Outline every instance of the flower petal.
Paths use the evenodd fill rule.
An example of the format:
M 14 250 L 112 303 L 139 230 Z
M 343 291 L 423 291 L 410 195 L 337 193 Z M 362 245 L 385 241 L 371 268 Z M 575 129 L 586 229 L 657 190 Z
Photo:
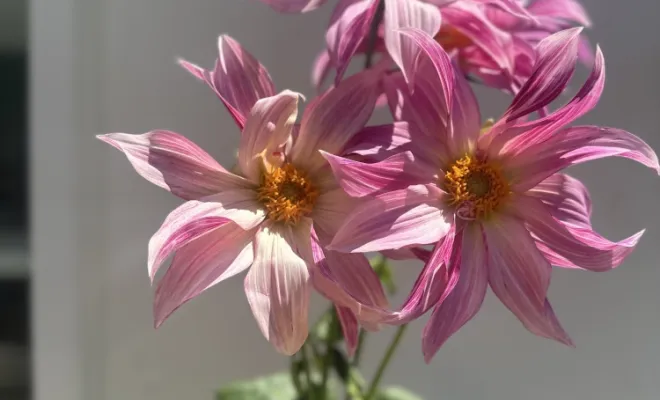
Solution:
M 348 195 L 358 198 L 377 194 L 382 192 L 403 189 L 411 185 L 425 183 L 431 181 L 435 172 L 432 166 L 428 166 L 420 160 L 416 160 L 411 152 L 408 151 L 394 155 L 376 163 L 365 163 L 322 152 L 323 157 L 327 160 L 331 167 L 335 176 Z
M 370 126 L 366 127 L 357 133 L 346 145 L 343 151 L 343 155 L 358 155 L 366 157 L 370 160 L 375 161 L 384 159 L 400 151 L 405 145 L 409 144 L 411 140 L 407 122 L 400 121 L 392 124 Z
M 276 11 L 283 13 L 303 13 L 311 11 L 323 5 L 327 0 L 260 0 L 264 3 L 268 5 Z
M 456 229 L 456 225 L 452 225 L 449 232 L 436 244 L 431 254 L 408 296 L 399 310 L 390 318 L 383 320 L 384 323 L 399 325 L 408 323 L 418 318 L 424 314 L 432 307 L 444 301 L 454 288 L 459 278 L 459 266 L 463 243 L 462 226 Z
M 461 264 L 456 269 L 460 271 L 457 282 L 453 289 L 444 300 L 436 305 L 429 320 L 424 328 L 422 336 L 422 347 L 425 360 L 428 363 L 446 341 L 463 326 L 477 314 L 484 300 L 488 283 L 488 275 L 486 267 L 486 249 L 481 229 L 478 225 L 474 224 L 465 228 L 462 234 L 463 247 L 459 249 L 460 255 L 455 261 Z
M 591 223 L 590 219 L 592 211 L 592 205 L 590 196 L 588 190 L 580 181 L 565 174 L 556 173 L 547 178 L 536 186 L 528 191 L 527 194 L 541 200 L 547 207 L 553 217 L 564 223 L 580 226 L 590 227 Z
M 379 1 L 369 0 L 340 0 L 333 11 L 328 28 L 327 27 L 325 38 L 330 60 L 337 70 L 335 81 L 336 86 L 341 81 L 345 72 L 358 49 L 368 35 L 369 29 L 377 10 Z
M 399 34 L 402 28 L 414 28 L 420 33 L 426 33 L 431 38 L 439 31 L 441 22 L 441 15 L 439 10 L 436 6 L 415 0 L 384 0 L 384 8 L 385 44 L 390 55 L 402 71 L 406 80 L 410 81 L 412 72 L 421 45 L 414 37 Z
M 227 171 L 203 150 L 186 138 L 176 133 L 167 131 L 153 131 L 139 135 L 120 133 L 114 133 L 96 136 L 97 138 L 109 144 L 123 152 L 137 172 L 148 181 L 186 200 L 195 199 L 225 190 L 239 188 L 249 188 L 253 185 L 248 181 Z
M 263 166 L 271 161 L 272 154 L 279 150 L 290 137 L 293 125 L 297 117 L 298 100 L 301 94 L 286 90 L 274 96 L 258 100 L 252 109 L 246 123 L 241 140 L 239 151 L 239 165 L 245 176 L 255 182 L 259 182 Z
M 199 79 L 203 80 L 215 91 L 235 120 L 239 128 L 243 129 L 247 118 L 252 108 L 259 99 L 275 95 L 274 85 L 266 68 L 235 40 L 227 35 L 221 35 L 218 40 L 219 57 L 216 62 L 214 69 L 210 72 L 184 60 L 178 61 L 181 65 Z
M 552 35 L 540 42 L 537 47 L 538 56 L 534 71 L 515 97 L 505 113 L 506 121 L 512 121 L 538 110 L 550 104 L 565 88 L 574 71 L 577 60 L 579 38 L 582 28 L 572 28 Z
M 327 50 L 323 50 L 316 58 L 313 64 L 311 80 L 316 90 L 320 91 L 326 80 L 328 75 L 333 67 L 332 62 L 331 64 L 330 56 Z
M 338 188 L 322 193 L 318 198 L 311 216 L 314 222 L 314 229 L 324 247 L 329 244 L 332 239 L 345 220 L 347 216 L 355 207 L 359 200 L 349 197 L 342 188 L 337 186 Z
M 186 302 L 197 296 L 207 289 L 224 280 L 239 273 L 251 265 L 253 257 L 252 242 L 254 231 L 245 231 L 235 224 L 227 223 L 208 234 L 193 241 L 179 248 L 175 255 L 171 265 L 159 283 L 155 294 L 154 305 L 155 326 L 159 327 L 176 309 Z
M 412 245 L 419 245 L 435 243 L 449 231 L 450 225 L 447 214 L 443 210 L 440 198 L 443 193 L 432 185 L 416 185 L 402 190 L 398 190 L 382 194 L 366 201 L 355 209 L 337 233 L 329 247 L 335 250 L 347 252 L 367 252 L 401 248 Z
M 282 354 L 291 355 L 298 351 L 303 344 L 308 334 L 308 313 L 310 290 L 309 274 L 307 264 L 293 249 L 298 246 L 293 228 L 289 226 L 263 226 L 256 235 L 254 262 L 245 279 L 245 291 L 254 316 L 263 334 Z
M 261 207 L 254 199 L 254 193 L 250 190 L 237 189 L 224 192 L 197 200 L 188 201 L 171 212 L 158 230 L 151 238 L 149 244 L 148 270 L 150 278 L 153 280 L 160 265 L 170 254 L 186 244 L 229 222 L 235 222 L 241 229 L 249 230 L 255 227 L 263 221 L 265 215 Z
M 590 27 L 592 22 L 583 6 L 576 0 L 536 0 L 528 6 L 528 11 L 535 16 L 540 19 L 544 17 L 569 21 L 574 22 L 585 27 Z
M 606 271 L 618 267 L 633 250 L 643 231 L 619 243 L 613 243 L 604 239 L 591 230 L 589 226 L 582 226 L 578 228 L 573 228 L 562 223 L 552 216 L 547 207 L 541 200 L 526 196 L 521 196 L 515 200 L 515 204 L 512 208 L 519 217 L 524 219 L 530 232 L 542 243 L 553 252 L 569 262 L 573 266 L 594 271 Z
M 559 324 L 546 299 L 547 290 L 550 282 L 551 266 L 539 251 L 530 235 L 520 222 L 509 217 L 503 217 L 502 219 L 488 224 L 483 225 L 488 256 L 488 277 L 490 286 L 495 294 L 510 311 L 514 313 L 528 330 L 537 335 L 554 339 L 568 345 L 572 345 L 570 338 Z
M 651 147 L 638 137 L 628 132 L 615 128 L 591 126 L 577 126 L 556 132 L 549 140 L 529 148 L 522 153 L 506 162 L 507 169 L 511 170 L 514 184 L 513 189 L 520 192 L 530 189 L 549 176 L 569 166 L 596 159 L 612 156 L 627 158 L 640 163 L 654 170 L 660 175 L 660 165 L 656 154 Z
M 379 93 L 378 84 L 378 75 L 369 70 L 349 77 L 338 86 L 331 88 L 322 95 L 311 101 L 304 113 L 301 121 L 300 132 L 291 152 L 292 160 L 294 164 L 302 166 L 310 173 L 326 163 L 317 150 L 323 150 L 329 153 L 338 154 L 352 137 L 365 126 L 373 111 Z
M 455 74 L 455 81 L 452 112 L 450 116 L 451 125 L 448 131 L 449 137 L 448 144 L 451 154 L 458 155 L 470 153 L 474 149 L 481 130 L 481 116 L 480 111 L 476 97 L 465 77 L 461 74 Z
M 348 307 L 335 306 L 336 312 L 341 326 L 348 356 L 352 357 L 355 353 L 358 344 L 359 332 L 359 328 L 358 321 L 354 313 Z

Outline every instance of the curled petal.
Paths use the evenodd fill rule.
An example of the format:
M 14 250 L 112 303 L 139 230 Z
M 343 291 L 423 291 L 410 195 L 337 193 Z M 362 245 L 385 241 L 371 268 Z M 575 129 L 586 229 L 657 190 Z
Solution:
M 196 77 L 206 82 L 216 93 L 235 120 L 241 130 L 245 125 L 246 119 L 251 109 L 259 99 L 275 95 L 275 88 L 266 68 L 247 51 L 235 40 L 227 35 L 221 35 L 218 40 L 219 57 L 213 71 L 207 71 L 185 60 L 179 60 L 180 65 Z
M 313 64 L 312 75 L 312 82 L 317 91 L 320 91 L 323 85 L 326 80 L 328 75 L 333 67 L 330 58 L 329 54 L 327 50 L 323 50 L 316 58 Z
M 436 187 L 429 185 L 416 185 L 402 190 L 398 190 L 382 194 L 366 201 L 357 207 L 338 231 L 329 247 L 335 250 L 349 252 L 365 252 L 396 249 L 413 245 L 421 245 L 435 243 L 449 231 L 450 225 L 447 214 L 443 210 L 443 205 L 440 198 L 442 194 Z
M 565 88 L 574 71 L 577 60 L 579 38 L 582 28 L 572 28 L 552 35 L 540 42 L 537 47 L 538 56 L 533 73 L 514 98 L 511 105 L 505 113 L 506 121 L 512 121 L 538 110 L 550 104 Z
M 176 133 L 167 131 L 154 131 L 139 135 L 120 133 L 114 133 L 96 136 L 100 140 L 109 144 L 123 152 L 137 172 L 148 181 L 186 200 L 201 198 L 224 190 L 240 188 L 249 188 L 253 185 L 248 181 L 227 171 L 203 150 L 186 138 Z
M 590 227 L 591 223 L 590 219 L 592 211 L 592 205 L 590 196 L 588 190 L 580 181 L 565 174 L 557 173 L 549 177 L 528 191 L 527 194 L 541 200 L 546 206 L 553 217 L 564 223 L 580 226 Z
M 447 295 L 445 299 L 436 305 L 429 320 L 424 328 L 422 336 L 422 345 L 425 362 L 429 362 L 443 344 L 456 332 L 477 314 L 484 300 L 488 283 L 488 275 L 486 267 L 487 253 L 480 226 L 469 226 L 463 231 L 461 255 L 453 262 L 459 262 L 460 266 L 455 267 L 459 274 L 458 281 L 451 292 Z
M 257 233 L 254 249 L 254 262 L 245 279 L 244 286 L 249 303 L 256 320 L 263 334 L 282 354 L 291 355 L 298 351 L 303 344 L 308 334 L 308 313 L 310 290 L 309 274 L 307 264 L 294 250 L 298 245 L 296 235 L 289 226 L 265 226 Z
M 354 313 L 348 307 L 335 306 L 336 311 L 342 330 L 348 356 L 352 357 L 355 353 L 358 344 L 359 332 L 359 328 L 358 321 Z
M 546 205 L 540 200 L 531 197 L 521 196 L 517 200 L 513 211 L 525 219 L 528 228 L 533 235 L 550 250 L 576 267 L 596 271 L 605 271 L 618 267 L 633 250 L 643 231 L 619 243 L 612 243 L 594 233 L 588 225 L 575 228 L 568 226 L 554 218 L 548 210 Z
M 357 155 L 365 157 L 372 161 L 376 161 L 384 159 L 402 150 L 404 146 L 410 143 L 411 139 L 407 122 L 401 121 L 391 124 L 371 126 L 366 127 L 357 133 L 346 145 L 342 153 L 345 155 Z
M 260 0 L 264 3 L 268 5 L 276 11 L 283 13 L 303 13 L 311 11 L 323 5 L 327 0 Z
M 224 192 L 203 198 L 199 201 L 195 200 L 188 201 L 171 212 L 157 232 L 151 238 L 149 244 L 148 271 L 152 281 L 161 263 L 174 251 L 220 226 L 224 225 L 228 222 L 235 222 L 241 229 L 249 230 L 255 227 L 263 221 L 265 215 L 260 205 L 255 201 L 253 192 L 249 190 L 238 189 Z
M 239 151 L 239 165 L 245 176 L 255 182 L 259 182 L 263 165 L 268 166 L 272 159 L 273 153 L 279 150 L 290 138 L 292 127 L 297 117 L 298 100 L 301 94 L 286 90 L 276 95 L 258 100 L 252 109 L 246 123 L 241 139 Z
M 507 161 L 507 167 L 513 172 L 514 190 L 521 192 L 532 188 L 549 176 L 569 166 L 596 159 L 613 156 L 627 158 L 640 163 L 654 170 L 660 175 L 660 167 L 657 155 L 650 146 L 638 137 L 628 132 L 614 128 L 591 126 L 577 126 L 556 132 L 548 141 L 532 147 L 517 156 Z
M 322 167 L 326 162 L 317 150 L 323 150 L 329 153 L 338 154 L 355 134 L 363 128 L 373 112 L 379 92 L 377 85 L 378 75 L 369 70 L 352 76 L 344 81 L 338 86 L 331 88 L 322 95 L 313 100 L 306 109 L 301 121 L 300 132 L 291 152 L 292 159 L 295 164 L 303 166 L 310 172 Z
M 537 335 L 553 339 L 568 345 L 573 345 L 570 339 L 559 323 L 546 298 L 547 290 L 550 282 L 551 266 L 537 248 L 533 240 L 520 221 L 506 217 L 496 222 L 483 225 L 488 258 L 487 260 L 489 285 L 500 300 L 523 324 L 529 331 Z
M 207 289 L 224 280 L 239 273 L 250 266 L 253 258 L 252 245 L 251 241 L 254 235 L 254 231 L 246 231 L 232 223 L 227 223 L 207 234 L 179 248 L 174 257 L 171 265 L 159 283 L 155 294 L 154 305 L 155 326 L 159 327 L 176 309 L 186 302 L 197 296 Z
M 384 6 L 385 44 L 390 56 L 402 71 L 405 78 L 410 81 L 419 51 L 420 44 L 413 36 L 401 35 L 399 31 L 403 28 L 414 29 L 420 33 L 425 33 L 430 39 L 439 31 L 441 22 L 441 15 L 439 10 L 436 6 L 415 0 L 384 0 Z
M 336 156 L 322 151 L 322 154 L 331 166 L 335 176 L 346 193 L 353 197 L 364 197 L 387 191 L 403 189 L 411 185 L 432 181 L 433 168 L 426 166 L 421 160 L 416 160 L 410 151 L 394 155 L 376 163 L 370 164 Z

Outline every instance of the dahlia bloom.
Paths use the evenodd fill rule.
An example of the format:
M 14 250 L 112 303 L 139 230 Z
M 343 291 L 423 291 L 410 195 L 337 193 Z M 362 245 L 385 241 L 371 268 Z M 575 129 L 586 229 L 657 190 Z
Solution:
M 242 132 L 237 167 L 231 171 L 224 168 L 203 150 L 181 135 L 166 131 L 153 131 L 140 135 L 117 133 L 98 136 L 101 140 L 121 150 L 141 176 L 187 201 L 169 214 L 149 243 L 148 272 L 152 281 L 163 262 L 174 253 L 173 261 L 158 283 L 154 303 L 155 326 L 159 326 L 181 305 L 216 284 L 249 268 L 244 284 L 245 292 L 255 318 L 264 336 L 282 353 L 293 354 L 300 348 L 308 334 L 308 303 L 312 286 L 334 301 L 350 347 L 357 343 L 358 319 L 367 327 L 377 328 L 377 324 L 369 322 L 369 309 L 386 316 L 388 304 L 378 277 L 363 254 L 346 254 L 323 250 L 354 203 L 339 186 L 319 150 L 343 156 L 366 156 L 387 150 L 396 136 L 406 137 L 405 124 L 363 127 L 372 114 L 377 95 L 372 81 L 378 78 L 370 71 L 355 76 L 313 100 L 302 116 L 300 124 L 295 124 L 300 94 L 287 90 L 277 93 L 266 69 L 229 36 L 219 38 L 220 54 L 213 72 L 181 60 L 186 69 L 209 84 L 229 110 Z
M 614 128 L 591 126 L 566 126 L 596 106 L 606 80 L 602 52 L 597 48 L 593 69 L 586 82 L 572 100 L 547 116 L 532 121 L 528 116 L 551 103 L 563 91 L 576 66 L 580 28 L 558 32 L 538 44 L 538 60 L 532 74 L 501 118 L 491 126 L 482 127 L 480 113 L 475 97 L 462 74 L 455 72 L 450 58 L 432 37 L 418 30 L 404 30 L 405 34 L 416 42 L 421 50 L 416 70 L 406 71 L 413 79 L 412 93 L 404 79 L 387 90 L 395 118 L 408 121 L 412 139 L 409 150 L 372 164 L 326 155 L 342 187 L 353 197 L 370 197 L 354 210 L 337 233 L 329 248 L 353 253 L 405 248 L 412 245 L 435 245 L 425 269 L 433 271 L 445 268 L 451 282 L 457 276 L 457 284 L 444 287 L 447 292 L 436 305 L 423 334 L 423 351 L 427 362 L 445 341 L 476 314 L 482 303 L 488 286 L 530 332 L 571 345 L 571 340 L 559 323 L 547 299 L 552 265 L 596 271 L 604 271 L 617 267 L 634 248 L 642 232 L 618 242 L 611 242 L 594 231 L 590 225 L 591 202 L 586 188 L 577 180 L 561 173 L 564 168 L 590 160 L 611 156 L 629 158 L 659 172 L 658 158 L 649 146 L 633 134 Z
M 486 85 L 515 94 L 530 75 L 535 59 L 534 47 L 541 40 L 551 34 L 575 25 L 590 26 L 591 22 L 582 6 L 575 0 L 538 0 L 531 2 L 516 0 L 459 0 L 455 1 L 383 0 L 385 8 L 383 22 L 375 43 L 369 43 L 368 32 L 379 2 L 374 0 L 349 0 L 340 3 L 334 11 L 326 35 L 326 49 L 316 59 L 312 75 L 313 82 L 320 87 L 332 69 L 337 70 L 336 81 L 341 79 L 354 54 L 372 50 L 382 55 L 381 62 L 389 66 L 397 66 L 403 73 L 410 68 L 403 65 L 404 60 L 412 60 L 411 53 L 415 48 L 408 38 L 402 37 L 396 32 L 402 28 L 418 28 L 433 36 L 457 62 L 463 72 L 474 77 Z M 590 63 L 590 52 L 588 42 L 583 39 L 581 44 L 583 60 Z

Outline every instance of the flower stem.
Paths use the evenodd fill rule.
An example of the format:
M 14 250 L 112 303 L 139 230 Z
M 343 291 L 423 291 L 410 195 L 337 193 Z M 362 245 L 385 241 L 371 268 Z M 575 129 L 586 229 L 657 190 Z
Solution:
M 374 52 L 378 33 L 378 28 L 382 20 L 383 20 L 385 4 L 384 0 L 380 0 L 371 23 L 367 40 L 368 40 L 367 45 L 365 65 L 365 69 L 369 69 L 372 65 L 373 57 Z
M 313 400 L 315 396 L 311 369 L 310 365 L 310 361 L 307 350 L 307 343 L 304 343 L 300 350 L 302 356 L 304 360 L 306 380 L 307 382 L 307 400 Z
M 351 363 L 353 367 L 358 367 L 361 360 L 361 356 L 362 354 L 364 341 L 366 337 L 367 332 L 363 329 L 361 329 L 358 338 L 358 342 L 353 359 Z
M 367 393 L 364 400 L 371 400 L 375 395 L 379 384 L 383 376 L 384 372 L 388 365 L 395 351 L 399 344 L 402 337 L 406 330 L 407 324 L 405 324 L 398 327 L 397 331 L 384 356 L 380 363 L 376 373 L 370 385 Z
M 330 314 L 331 318 L 328 329 L 326 340 L 326 351 L 325 358 L 323 362 L 322 379 L 321 388 L 322 386 L 322 400 L 324 400 L 327 396 L 327 385 L 329 374 L 330 369 L 334 362 L 333 346 L 337 338 L 335 334 L 337 327 L 338 322 L 336 314 L 334 307 L 331 306 L 328 312 Z

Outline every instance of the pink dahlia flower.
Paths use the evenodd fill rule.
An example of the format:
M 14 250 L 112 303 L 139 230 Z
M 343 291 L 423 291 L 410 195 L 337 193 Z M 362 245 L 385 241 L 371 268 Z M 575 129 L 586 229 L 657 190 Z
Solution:
M 590 225 L 591 202 L 586 188 L 577 180 L 561 173 L 564 168 L 590 160 L 611 156 L 627 157 L 659 172 L 658 157 L 649 146 L 633 134 L 615 128 L 567 125 L 593 108 L 601 95 L 605 81 L 604 58 L 598 48 L 592 72 L 575 97 L 562 107 L 542 118 L 530 120 L 529 115 L 548 105 L 563 91 L 576 66 L 580 28 L 558 32 L 538 44 L 538 60 L 533 72 L 502 117 L 490 127 L 482 128 L 478 104 L 463 75 L 455 73 L 449 56 L 430 36 L 418 30 L 404 31 L 422 50 L 417 69 L 407 71 L 414 84 L 411 95 L 405 82 L 389 88 L 390 103 L 396 119 L 408 121 L 412 138 L 410 150 L 372 164 L 326 155 L 343 188 L 353 197 L 370 197 L 346 219 L 329 248 L 353 253 L 405 248 L 412 245 L 435 245 L 424 271 L 444 271 L 451 283 L 457 275 L 457 284 L 443 287 L 448 293 L 429 297 L 440 298 L 423 333 L 423 351 L 428 361 L 448 338 L 475 315 L 481 306 L 488 286 L 532 333 L 571 345 L 571 340 L 559 323 L 547 299 L 552 266 L 602 271 L 617 267 L 634 248 L 642 232 L 618 242 L 611 242 L 594 231 Z
M 313 100 L 302 116 L 300 124 L 295 124 L 300 94 L 287 90 L 277 93 L 265 68 L 233 39 L 223 35 L 219 41 L 220 54 L 214 70 L 208 71 L 182 60 L 182 66 L 211 86 L 231 113 L 242 132 L 235 172 L 225 169 L 203 150 L 181 135 L 166 131 L 153 131 L 140 135 L 117 133 L 98 136 L 101 140 L 121 150 L 142 177 L 188 201 L 170 213 L 149 243 L 148 272 L 153 281 L 162 263 L 174 253 L 173 261 L 158 283 L 154 303 L 155 325 L 160 326 L 168 316 L 184 303 L 216 284 L 247 269 L 244 285 L 248 301 L 262 333 L 282 353 L 293 354 L 301 347 L 308 333 L 308 305 L 312 286 L 334 301 L 349 344 L 353 348 L 357 340 L 358 319 L 367 327 L 377 327 L 369 321 L 369 309 L 381 316 L 387 314 L 387 301 L 378 278 L 363 254 L 346 254 L 323 250 L 355 202 L 341 189 L 319 150 L 342 156 L 386 154 L 396 137 L 408 137 L 404 123 L 363 128 L 372 113 L 377 95 L 372 81 L 378 78 L 370 72 L 357 75 Z

